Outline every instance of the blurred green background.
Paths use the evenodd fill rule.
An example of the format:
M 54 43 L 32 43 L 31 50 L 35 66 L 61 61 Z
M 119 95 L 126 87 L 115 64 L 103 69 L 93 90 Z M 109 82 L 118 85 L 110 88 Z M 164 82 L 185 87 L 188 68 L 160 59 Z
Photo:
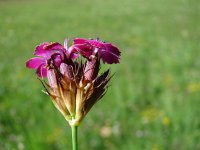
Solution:
M 94 106 L 82 123 L 79 129 L 79 150 L 200 150 L 200 42 L 200 0 L 194 0 L 77 0 L 53 0 L 45 1 L 21 0 L 17 1 L 11 0 L 0 0 L 0 7 L 0 121 L 0 150 L 58 150 L 71 149 L 71 135 L 70 128 L 64 119 L 54 106 L 48 96 L 40 92 L 43 88 L 33 71 L 25 68 L 25 61 L 31 57 L 35 46 L 44 41 L 57 41 L 62 43 L 65 37 L 73 38 L 78 37 L 92 38 L 99 37 L 103 40 L 111 42 L 120 47 L 122 53 L 121 64 L 103 67 L 102 69 L 111 67 L 112 71 L 115 75 L 112 79 L 108 92 L 101 101 Z

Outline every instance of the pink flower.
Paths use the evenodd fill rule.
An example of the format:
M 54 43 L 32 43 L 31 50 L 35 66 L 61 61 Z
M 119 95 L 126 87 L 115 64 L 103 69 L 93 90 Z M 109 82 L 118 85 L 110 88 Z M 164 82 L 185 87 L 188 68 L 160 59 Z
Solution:
M 82 55 L 87 58 L 89 58 L 91 57 L 89 56 L 96 55 L 97 53 L 98 57 L 102 59 L 103 63 L 113 64 L 114 63 L 119 63 L 120 52 L 118 48 L 110 43 L 103 42 L 98 40 L 98 37 L 97 39 L 93 39 L 89 40 L 81 38 L 75 38 L 73 42 L 73 46 L 76 51 L 77 51 Z
M 71 48 L 68 49 L 67 44 L 67 38 L 64 42 L 64 46 L 56 42 L 51 43 L 45 42 L 37 46 L 35 49 L 34 55 L 39 57 L 37 57 L 29 59 L 26 63 L 26 67 L 32 69 L 36 69 L 36 73 L 38 76 L 43 78 L 47 76 L 47 66 L 48 60 L 52 59 L 55 66 L 59 67 L 61 63 L 65 56 L 66 57 L 73 59 L 77 57 L 77 56 Z
M 31 69 L 35 69 L 36 70 L 36 74 L 40 77 L 42 77 L 42 78 L 47 76 L 47 71 L 46 67 L 47 63 L 47 60 L 51 58 L 54 53 L 55 55 L 54 54 L 55 59 L 55 63 L 58 67 L 61 61 L 61 55 L 58 54 L 61 54 L 63 52 L 64 48 L 62 45 L 56 42 L 52 43 L 44 42 L 36 47 L 35 50 L 34 55 L 39 57 L 37 57 L 29 59 L 26 63 L 26 67 Z
M 108 83 L 110 79 L 110 71 L 109 69 L 101 74 L 99 73 L 100 69 L 100 58 L 105 63 L 111 64 L 114 63 L 119 63 L 120 52 L 119 49 L 110 43 L 101 42 L 98 39 L 88 40 L 80 38 L 76 38 L 73 42 L 72 46 L 68 47 L 67 42 L 67 38 L 64 42 L 64 46 L 56 42 L 52 43 L 48 43 L 46 42 L 41 44 L 36 47 L 34 54 L 37 57 L 29 59 L 26 63 L 27 68 L 35 69 L 38 76 L 42 78 L 47 77 L 47 81 L 41 80 L 44 87 L 47 95 L 49 95 L 56 108 L 58 109 L 69 123 L 69 124 L 74 126 L 78 126 L 83 119 L 96 102 L 97 102 L 103 97 L 106 92 L 108 87 Z M 82 56 L 87 59 L 76 60 L 77 56 Z

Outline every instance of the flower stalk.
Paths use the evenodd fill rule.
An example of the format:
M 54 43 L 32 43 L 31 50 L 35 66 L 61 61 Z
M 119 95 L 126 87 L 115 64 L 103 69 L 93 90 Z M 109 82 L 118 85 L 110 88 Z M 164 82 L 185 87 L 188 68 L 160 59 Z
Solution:
M 78 150 L 78 125 L 71 125 L 72 137 L 72 149 L 74 150 Z

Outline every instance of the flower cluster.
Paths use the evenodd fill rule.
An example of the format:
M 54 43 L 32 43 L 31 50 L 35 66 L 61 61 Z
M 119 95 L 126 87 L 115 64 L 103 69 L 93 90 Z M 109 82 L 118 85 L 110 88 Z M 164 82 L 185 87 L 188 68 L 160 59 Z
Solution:
M 62 114 L 68 122 L 72 125 L 78 125 L 91 108 L 105 93 L 107 88 L 107 84 L 110 79 L 110 71 L 109 69 L 101 74 L 99 74 L 100 66 L 100 60 L 108 64 L 119 63 L 120 52 L 118 48 L 110 43 L 101 42 L 99 39 L 90 39 L 90 40 L 79 38 L 75 38 L 72 45 L 69 48 L 67 38 L 64 42 L 64 46 L 56 42 L 50 43 L 46 42 L 39 45 L 35 48 L 34 55 L 38 57 L 29 59 L 26 63 L 27 68 L 34 69 L 36 70 L 36 74 L 40 77 L 43 85 L 46 91 L 45 91 L 50 97 L 55 106 Z M 47 76 L 48 83 L 43 79 Z M 83 57 L 83 59 L 78 59 L 78 57 Z

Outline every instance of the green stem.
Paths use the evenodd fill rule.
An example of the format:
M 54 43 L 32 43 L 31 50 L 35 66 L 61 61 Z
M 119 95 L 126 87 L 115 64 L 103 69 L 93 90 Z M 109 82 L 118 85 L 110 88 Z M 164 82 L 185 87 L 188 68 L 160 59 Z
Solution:
M 73 150 L 78 150 L 78 137 L 77 139 L 78 126 L 74 125 L 71 126 L 72 134 L 72 144 Z

